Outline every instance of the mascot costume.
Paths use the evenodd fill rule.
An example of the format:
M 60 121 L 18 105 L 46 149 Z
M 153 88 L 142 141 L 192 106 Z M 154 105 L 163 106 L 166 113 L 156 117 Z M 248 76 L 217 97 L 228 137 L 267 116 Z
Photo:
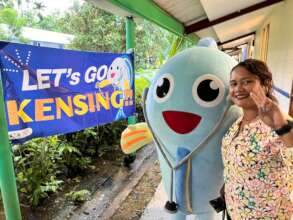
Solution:
M 153 140 L 156 144 L 164 186 L 169 198 L 165 206 L 167 210 L 174 213 L 173 219 L 180 220 L 185 219 L 186 215 L 193 214 L 200 220 L 211 220 L 219 218 L 209 202 L 219 196 L 220 189 L 223 184 L 223 167 L 221 159 L 221 139 L 231 125 L 240 115 L 240 110 L 232 105 L 227 98 L 230 72 L 236 62 L 233 58 L 218 50 L 216 42 L 210 38 L 203 38 L 196 47 L 187 49 L 179 53 L 169 60 L 160 69 L 154 78 L 149 88 L 144 92 L 144 112 L 146 123 L 139 123 L 135 125 L 131 125 L 122 133 L 121 140 L 122 150 L 126 153 L 131 153 Z

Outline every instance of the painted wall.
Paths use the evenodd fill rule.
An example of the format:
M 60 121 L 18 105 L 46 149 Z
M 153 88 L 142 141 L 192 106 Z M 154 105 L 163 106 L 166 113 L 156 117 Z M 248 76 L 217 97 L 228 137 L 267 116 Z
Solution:
M 293 0 L 285 0 L 285 2 L 278 5 L 274 9 L 259 29 L 256 34 L 255 47 L 255 58 L 260 58 L 260 37 L 262 28 L 269 23 L 270 25 L 268 52 L 267 62 L 273 74 L 273 79 L 276 87 L 280 88 L 282 90 L 281 93 L 277 90 L 275 93 L 284 111 L 288 112 L 289 106 L 289 98 L 285 96 L 290 94 L 293 77 Z M 286 93 L 282 94 L 282 91 Z

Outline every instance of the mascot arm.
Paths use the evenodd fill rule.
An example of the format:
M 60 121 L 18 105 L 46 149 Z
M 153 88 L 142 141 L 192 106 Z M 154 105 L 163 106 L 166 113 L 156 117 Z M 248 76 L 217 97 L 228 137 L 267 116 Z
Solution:
M 120 142 L 122 150 L 125 154 L 130 154 L 136 151 L 145 145 L 150 143 L 153 141 L 153 137 L 146 123 L 142 122 L 143 123 L 132 124 L 134 125 L 129 125 L 122 133 Z

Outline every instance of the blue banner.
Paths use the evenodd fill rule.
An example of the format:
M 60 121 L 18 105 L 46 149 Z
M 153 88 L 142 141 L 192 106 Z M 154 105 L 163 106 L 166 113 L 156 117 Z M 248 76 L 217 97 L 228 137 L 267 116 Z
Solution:
M 35 137 L 41 137 L 72 132 L 126 118 L 135 112 L 134 80 L 133 61 L 133 54 L 121 53 L 122 54 L 86 52 L 41 47 L 12 43 L 0 42 L 0 66 L 6 110 L 6 115 L 10 139 L 15 143 L 21 143 Z

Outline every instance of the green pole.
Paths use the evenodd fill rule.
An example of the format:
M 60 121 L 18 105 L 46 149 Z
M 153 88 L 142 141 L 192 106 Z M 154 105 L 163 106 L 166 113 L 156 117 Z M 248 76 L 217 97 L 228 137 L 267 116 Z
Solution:
M 133 49 L 135 46 L 135 27 L 134 27 L 135 25 L 133 19 L 133 17 L 129 16 L 131 17 L 126 17 L 126 50 Z
M 126 17 L 126 49 L 127 51 L 132 50 L 134 50 L 135 44 L 135 24 L 133 20 L 133 17 Z M 128 117 L 128 124 L 134 124 L 136 123 L 136 119 L 135 115 Z
M 16 183 L 14 170 L 11 151 L 11 147 L 9 143 L 7 126 L 4 103 L 1 76 L 0 77 L 0 141 L 0 186 L 2 197 L 5 212 L 6 220 L 21 220 L 21 215 L 18 197 Z
M 132 50 L 133 51 L 134 51 L 135 43 L 135 24 L 133 20 L 133 17 L 129 16 L 131 17 L 126 17 L 126 51 Z M 124 163 L 127 167 L 132 163 L 133 163 L 136 157 L 136 152 L 135 152 L 128 155 L 124 158 Z M 128 125 L 135 124 L 136 122 L 136 116 L 134 115 L 128 117 Z

